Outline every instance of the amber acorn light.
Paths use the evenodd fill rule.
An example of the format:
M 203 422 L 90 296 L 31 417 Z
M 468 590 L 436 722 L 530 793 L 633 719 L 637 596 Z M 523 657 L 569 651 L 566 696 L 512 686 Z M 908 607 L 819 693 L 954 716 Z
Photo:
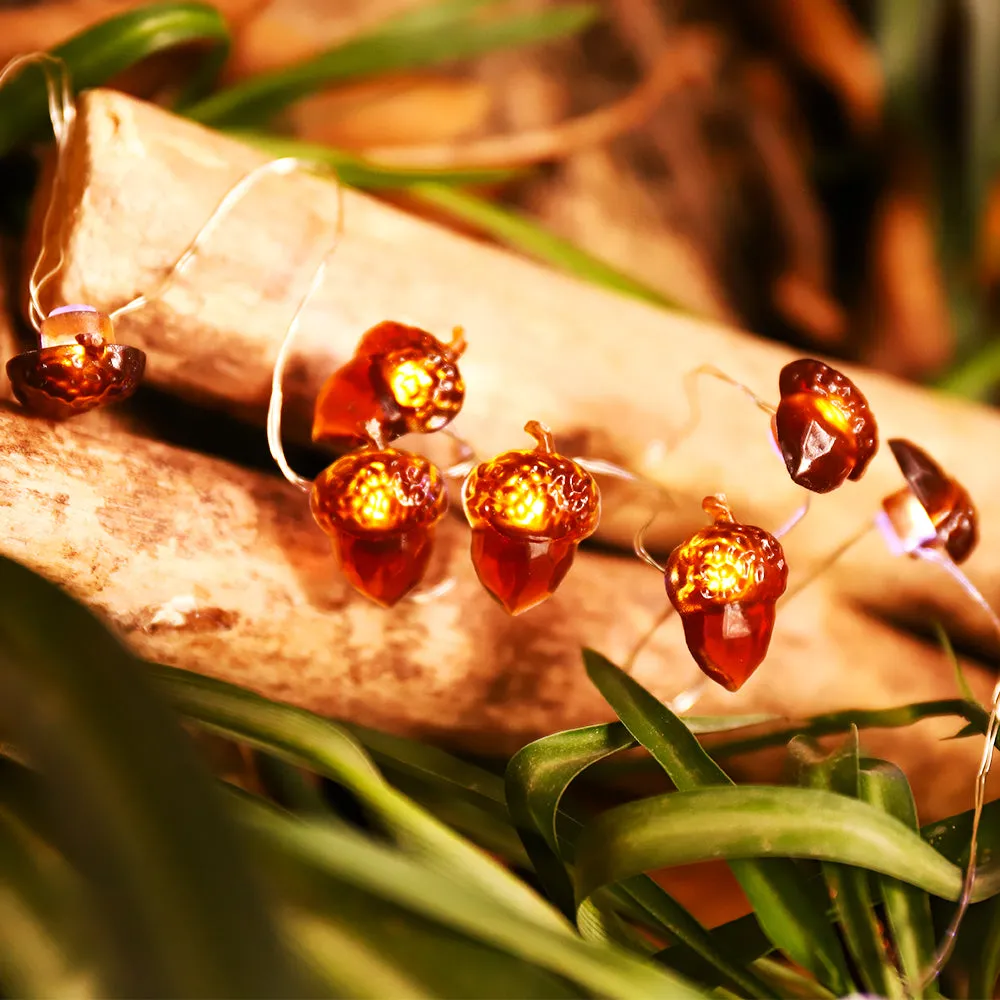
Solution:
M 71 305 L 53 310 L 41 324 L 39 331 L 39 348 L 19 354 L 8 361 L 6 369 L 15 395 L 24 407 L 39 416 L 61 420 L 131 396 L 139 385 L 145 368 L 146 356 L 140 349 L 116 344 L 111 318 L 107 315 L 87 305 Z
M 312 435 L 314 441 L 327 443 L 339 448 L 353 448 L 369 439 L 365 430 L 374 419 L 378 425 L 382 440 L 389 442 L 407 433 L 431 433 L 442 429 L 458 414 L 464 400 L 465 388 L 456 363 L 466 347 L 461 328 L 456 328 L 450 343 L 444 344 L 425 330 L 386 320 L 364 334 L 351 360 L 335 372 L 323 386 L 316 400 Z
M 426 572 L 432 551 L 435 528 L 447 510 L 448 500 L 444 479 L 439 470 L 422 456 L 392 449 L 367 446 L 336 461 L 318 476 L 311 489 L 311 509 L 318 524 L 330 536 L 339 565 L 350 583 L 360 592 L 383 607 L 392 607 L 417 586 Z
M 884 499 L 883 509 L 904 550 L 909 552 L 918 547 L 943 549 L 955 564 L 960 564 L 971 554 L 978 542 L 978 518 L 976 509 L 966 489 L 949 475 L 922 449 L 906 439 L 891 439 L 888 443 L 908 486 Z
M 786 365 L 779 375 L 780 400 L 773 419 L 774 435 L 790 476 L 796 484 L 816 493 L 827 493 L 839 487 L 847 479 L 858 481 L 878 449 L 877 425 L 866 399 L 850 379 L 824 363 L 814 359 L 801 359 Z
M 521 614 L 552 596 L 569 571 L 579 543 L 596 531 L 600 517 L 600 494 L 594 478 L 577 463 L 556 453 L 551 432 L 537 421 L 529 421 L 524 430 L 538 442 L 535 449 L 509 451 L 477 466 L 468 476 L 463 486 L 463 506 L 472 530 L 471 557 L 481 583 L 511 615 Z
M 688 649 L 703 673 L 730 691 L 738 690 L 765 658 L 774 626 L 776 601 L 786 590 L 788 570 L 779 540 L 762 529 L 737 522 L 723 495 L 705 497 L 702 507 L 715 523 L 693 535 L 672 551 L 666 567 L 665 584 L 670 601 L 681 617 Z

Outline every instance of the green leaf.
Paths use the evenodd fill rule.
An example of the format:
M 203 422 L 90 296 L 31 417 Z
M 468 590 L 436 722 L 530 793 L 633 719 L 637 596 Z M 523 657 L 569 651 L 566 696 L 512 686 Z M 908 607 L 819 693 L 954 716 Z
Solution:
M 867 991 L 875 996 L 902 997 L 903 990 L 888 952 L 875 911 L 868 873 L 860 869 L 824 861 L 821 866 L 850 955 Z M 799 783 L 806 787 L 828 790 L 844 796 L 857 797 L 859 788 L 859 757 L 858 730 L 854 728 L 845 744 L 831 755 L 823 756 L 816 746 L 799 738 L 790 745 L 789 749 L 800 768 Z
M 230 41 L 228 27 L 219 12 L 209 4 L 193 2 L 169 2 L 148 5 L 127 11 L 99 23 L 51 50 L 51 54 L 63 60 L 67 66 L 75 93 L 101 85 L 133 65 L 158 52 L 193 43 L 203 44 L 208 48 L 202 69 L 192 82 L 192 87 L 203 89 L 211 84 L 226 57 Z M 48 104 L 43 75 L 38 69 L 27 68 L 0 90 L 0 156 L 18 143 L 39 135 L 48 121 Z
M 933 983 L 920 994 L 916 992 L 925 971 L 929 967 L 935 952 L 934 931 L 929 900 L 925 893 L 901 881 L 883 876 L 876 876 L 887 919 L 911 996 L 939 996 L 938 990 Z M 903 772 L 896 765 L 886 761 L 862 758 L 859 772 L 859 798 L 871 805 L 881 809 L 912 830 L 918 831 L 916 808 L 911 789 Z
M 418 184 L 408 188 L 409 195 L 421 203 L 442 211 L 459 221 L 470 224 L 507 246 L 593 284 L 675 311 L 687 311 L 678 303 L 557 236 L 527 217 L 463 191 L 437 184 Z
M 985 804 L 978 834 L 977 874 L 972 901 L 983 900 L 1000 893 L 1000 801 Z M 920 830 L 923 838 L 943 856 L 964 870 L 968 863 L 971 832 L 972 809 L 929 825 Z
M 494 0 L 449 0 L 408 11 L 359 36 L 293 66 L 258 75 L 219 92 L 186 109 L 188 116 L 213 127 L 243 127 L 267 123 L 275 114 L 301 98 L 341 82 L 443 65 L 505 48 L 527 46 L 576 34 L 594 21 L 598 9 L 588 4 L 565 4 L 522 15 L 504 15 Z
M 492 898 L 498 907 L 517 910 L 524 920 L 570 932 L 560 915 L 512 874 L 390 786 L 353 737 L 337 725 L 304 710 L 269 701 L 243 689 L 191 673 L 170 668 L 151 666 L 155 679 L 177 709 L 202 725 L 333 779 L 355 793 L 401 843 L 422 856 L 427 864 L 459 874 Z
M 714 928 L 708 932 L 714 947 L 740 966 L 748 966 L 774 951 L 773 946 L 760 927 L 755 915 L 751 913 Z M 710 986 L 721 984 L 717 969 L 685 944 L 676 944 L 657 954 L 656 959 L 684 976 Z
M 377 934 L 360 935 L 358 927 L 322 919 L 308 912 L 292 910 L 286 912 L 284 921 L 289 939 L 294 941 L 303 959 L 320 973 L 334 995 L 369 1000 L 381 1000 L 386 997 L 403 997 L 421 1000 L 435 996 L 388 958 Z
M 876 728 L 902 728 L 927 718 L 948 717 L 953 716 L 966 719 L 975 724 L 978 732 L 984 733 L 988 714 L 978 705 L 961 699 L 941 699 L 882 709 L 848 709 L 820 714 L 793 724 L 773 728 L 761 733 L 741 735 L 713 741 L 710 750 L 713 757 L 723 758 L 757 751 L 769 747 L 786 745 L 795 736 L 817 737 L 849 732 L 853 725 L 859 729 Z
M 881 61 L 885 84 L 887 114 L 897 127 L 901 125 L 912 131 L 925 132 L 928 120 L 928 101 L 931 95 L 931 73 L 934 63 L 934 46 L 943 11 L 942 0 L 925 0 L 915 17 L 912 0 L 876 0 L 874 8 L 874 38 Z
M 514 755 L 508 766 L 506 779 L 508 803 L 512 816 L 521 827 L 534 830 L 541 843 L 533 836 L 522 834 L 525 845 L 552 896 L 564 906 L 574 906 L 573 884 L 562 862 L 571 862 L 573 855 L 572 840 L 559 834 L 560 804 L 569 784 L 589 766 L 616 753 L 634 746 L 636 741 L 622 723 L 591 726 L 555 734 L 529 744 Z M 718 948 L 702 925 L 681 905 L 651 879 L 641 876 L 624 881 L 615 888 L 636 907 L 641 919 L 656 929 L 685 944 L 721 974 L 721 980 L 752 996 L 767 995 L 766 987 Z
M 781 857 L 750 861 L 741 860 L 735 854 L 731 869 L 749 899 L 765 932 L 777 947 L 841 995 L 849 990 L 850 978 L 840 945 L 825 915 L 826 905 L 791 862 Z M 593 650 L 583 650 L 588 675 L 636 739 L 645 746 L 681 791 L 715 785 L 732 786 L 731 779 L 707 754 L 684 723 L 621 669 Z M 586 896 L 605 882 L 591 882 L 594 872 L 585 872 L 584 860 L 578 859 L 584 890 L 578 884 L 578 895 Z M 729 825 L 734 835 L 744 828 L 743 822 L 733 824 L 730 817 Z M 587 829 L 592 830 L 617 809 L 596 820 Z M 588 863 L 600 869 L 597 858 L 588 858 Z M 650 870 L 652 866 L 627 873 L 631 875 Z M 701 859 L 726 856 L 718 852 Z
M 946 657 L 952 666 L 960 693 L 965 700 L 975 705 L 980 704 L 966 677 L 959 659 L 956 655 L 949 636 L 943 625 L 939 621 L 935 621 L 934 626 L 939 642 Z
M 366 839 L 350 830 L 300 822 L 244 799 L 236 800 L 237 813 L 273 862 L 300 872 L 304 883 L 322 892 L 324 880 L 332 882 L 332 895 L 343 881 L 419 914 L 425 918 L 503 950 L 575 982 L 598 995 L 627 998 L 660 995 L 697 998 L 700 994 L 680 979 L 613 947 L 596 945 L 542 924 L 526 921 L 506 907 L 499 906 L 477 889 L 442 871 L 431 870 L 386 845 Z
M 326 167 L 335 172 L 339 180 L 348 186 L 370 190 L 398 189 L 429 182 L 447 185 L 487 185 L 507 181 L 523 176 L 526 171 L 519 169 L 484 168 L 422 169 L 396 165 L 388 166 L 326 146 L 259 132 L 235 131 L 228 133 L 234 138 L 265 151 L 274 158 L 292 157 Z
M 102 991 L 92 959 L 97 952 L 96 942 L 87 939 L 89 926 L 82 887 L 61 857 L 50 851 L 7 808 L 0 808 L 0 928 L 0 986 L 6 996 L 97 996 Z
M 216 788 L 195 758 L 189 741 L 169 711 L 156 699 L 138 663 L 92 615 L 50 583 L 6 558 L 0 560 L 0 728 L 40 772 L 55 842 L 87 885 L 91 918 L 116 945 L 110 990 L 135 995 L 303 995 L 304 984 L 268 913 L 266 899 L 244 853 L 244 843 L 225 814 Z
M 645 871 L 719 858 L 801 858 L 835 862 L 889 875 L 946 899 L 957 899 L 961 883 L 961 871 L 896 819 L 862 802 L 821 790 L 762 786 L 725 786 L 672 793 L 627 803 L 600 814 L 585 828 L 577 847 L 579 891 L 583 897 L 610 883 Z

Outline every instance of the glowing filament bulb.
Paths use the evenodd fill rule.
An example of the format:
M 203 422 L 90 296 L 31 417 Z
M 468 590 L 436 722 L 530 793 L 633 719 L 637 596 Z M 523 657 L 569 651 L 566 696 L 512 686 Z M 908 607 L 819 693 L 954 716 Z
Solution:
M 464 335 L 458 327 L 449 343 L 443 343 L 425 330 L 386 320 L 369 329 L 361 339 L 352 358 L 330 376 L 317 397 L 314 413 L 312 440 L 327 442 L 337 447 L 354 448 L 371 438 L 367 428 L 375 421 L 382 440 L 388 442 L 408 433 L 430 433 L 444 427 L 460 412 L 466 390 L 457 363 L 465 347 Z
M 413 589 L 425 575 L 431 554 L 435 526 L 447 510 L 447 493 L 441 472 L 424 457 L 391 449 L 367 447 L 346 455 L 318 475 L 312 489 L 311 506 L 316 521 L 330 537 L 342 571 L 355 588 L 382 606 L 392 606 Z
M 472 530 L 472 559 L 482 585 L 512 614 L 520 614 L 550 597 L 570 569 L 579 542 L 595 531 L 600 517 L 600 495 L 592 476 L 572 460 L 556 454 L 551 432 L 533 420 L 524 429 L 539 442 L 536 449 L 509 451 L 479 465 L 468 475 L 463 488 L 463 505 Z
M 665 584 L 669 599 L 682 618 L 687 645 L 695 661 L 708 676 L 733 692 L 741 687 L 766 656 L 775 619 L 775 603 L 787 586 L 787 568 L 780 542 L 761 528 L 742 524 L 735 519 L 723 495 L 704 498 L 703 507 L 715 522 L 708 528 L 694 534 L 672 551 L 666 567 Z
M 812 492 L 825 493 L 835 489 L 848 479 L 855 481 L 862 477 L 878 446 L 877 426 L 867 401 L 850 379 L 822 362 L 811 359 L 802 359 L 784 366 L 779 377 L 780 400 L 773 421 L 773 433 L 792 480 Z
M 116 343 L 110 316 L 89 306 L 63 306 L 51 312 L 40 324 L 38 349 L 25 352 L 9 359 L 6 368 L 14 393 L 23 406 L 40 416 L 61 420 L 131 396 L 139 386 L 145 369 L 146 355 L 141 350 Z

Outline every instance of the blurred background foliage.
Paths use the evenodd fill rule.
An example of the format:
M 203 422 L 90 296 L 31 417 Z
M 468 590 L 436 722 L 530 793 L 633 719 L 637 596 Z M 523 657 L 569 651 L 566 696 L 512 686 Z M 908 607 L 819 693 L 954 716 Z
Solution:
M 904 774 L 860 751 L 857 727 L 907 726 L 927 717 L 954 717 L 960 738 L 983 732 L 985 713 L 966 690 L 953 700 L 801 720 L 676 718 L 599 654 L 585 653 L 588 674 L 621 721 L 546 737 L 504 762 L 461 759 L 430 746 L 321 719 L 194 675 L 138 662 L 86 611 L 22 567 L 0 559 L 0 994 L 7 996 L 749 996 L 938 995 L 919 981 L 957 893 L 970 825 L 967 813 L 921 828 Z M 993 0 L 611 0 L 598 3 L 474 0 L 286 0 L 138 5 L 95 0 L 0 7 L 0 58 L 50 48 L 66 59 L 78 88 L 111 84 L 281 155 L 302 155 L 408 209 L 629 294 L 982 399 L 993 399 L 1000 376 L 996 286 L 1000 280 L 1000 189 L 994 179 L 1000 134 L 1000 6 Z M 22 229 L 47 115 L 41 77 L 30 71 L 0 92 L 0 204 L 11 247 Z M 988 807 L 976 901 L 941 984 L 948 995 L 991 996 L 1000 966 L 996 808 Z M 725 858 L 742 911 L 711 927 L 703 907 L 671 896 L 650 872 Z M 788 788 L 734 787 L 718 762 L 790 741 Z M 844 744 L 828 758 L 810 741 L 835 733 Z
M 0 57 L 57 45 L 81 87 L 106 83 L 164 103 L 210 126 L 233 131 L 277 154 L 298 153 L 338 168 L 347 183 L 376 189 L 407 208 L 651 301 L 731 323 L 801 348 L 851 359 L 976 398 L 992 400 L 1000 374 L 996 287 L 1000 277 L 1000 187 L 993 181 L 1000 144 L 1000 14 L 993 0 L 712 0 L 364 0 L 231 0 L 208 7 L 195 3 L 140 6 L 112 0 L 0 9 Z M 0 150 L 39 127 L 43 111 L 37 80 L 24 79 L 1 94 Z

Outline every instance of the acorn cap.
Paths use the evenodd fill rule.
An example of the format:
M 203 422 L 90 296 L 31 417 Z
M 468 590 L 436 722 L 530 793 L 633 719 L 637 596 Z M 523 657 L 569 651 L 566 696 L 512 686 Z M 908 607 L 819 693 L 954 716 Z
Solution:
M 315 480 L 311 494 L 311 506 L 315 519 L 327 533 L 341 531 L 364 537 L 382 537 L 433 527 L 447 511 L 448 497 L 442 474 L 431 462 L 422 456 L 389 448 L 381 449 L 369 447 L 349 453 L 325 469 Z
M 137 348 L 110 343 L 93 346 L 71 343 L 22 353 L 9 360 L 6 369 L 16 398 L 31 412 L 50 419 L 63 420 L 106 404 L 126 399 L 136 391 L 145 372 L 146 354 Z
M 599 523 L 601 512 L 600 492 L 593 476 L 574 461 L 555 452 L 550 431 L 531 420 L 525 429 L 540 442 L 536 449 L 508 451 L 474 468 L 467 478 L 462 491 L 463 506 L 472 529 L 488 526 L 506 536 L 543 541 L 564 540 L 578 542 L 594 533 Z
M 963 486 L 953 479 L 921 448 L 908 440 L 896 438 L 887 442 L 910 490 L 927 513 L 937 532 L 935 542 L 943 548 L 957 565 L 969 557 L 978 542 L 978 514 L 969 494 Z

